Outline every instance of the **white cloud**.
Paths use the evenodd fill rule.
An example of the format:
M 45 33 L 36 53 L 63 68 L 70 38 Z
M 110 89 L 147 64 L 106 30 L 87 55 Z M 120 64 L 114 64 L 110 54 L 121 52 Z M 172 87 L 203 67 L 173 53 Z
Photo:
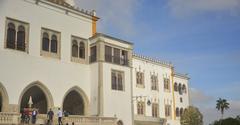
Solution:
M 138 0 L 75 0 L 76 4 L 81 8 L 83 8 L 89 10 L 93 10 L 93 9 L 97 11 L 97 16 L 101 17 L 100 18 L 98 27 L 101 33 L 102 32 L 109 32 L 109 29 L 111 29 L 115 32 L 118 32 L 126 34 L 133 34 L 136 32 L 134 24 L 134 16 L 135 12 L 137 9 L 140 1 Z
M 240 0 L 169 0 L 168 5 L 171 11 L 174 15 L 179 17 L 183 17 L 191 15 L 199 14 L 207 12 L 227 12 L 228 14 L 235 15 L 238 13 L 239 13 L 240 4 Z

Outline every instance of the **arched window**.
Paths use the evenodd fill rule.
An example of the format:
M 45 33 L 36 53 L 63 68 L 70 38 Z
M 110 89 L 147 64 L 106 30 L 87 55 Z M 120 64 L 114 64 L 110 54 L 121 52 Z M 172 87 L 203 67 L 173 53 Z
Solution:
M 8 25 L 7 34 L 7 43 L 6 47 L 8 48 L 15 49 L 15 44 L 16 32 L 15 25 L 13 23 L 9 23 Z
M 76 40 L 73 40 L 72 45 L 72 57 L 78 57 L 78 44 Z
M 183 112 L 183 108 L 181 108 L 180 111 L 180 116 L 182 116 Z
M 18 27 L 17 38 L 17 49 L 20 50 L 25 51 L 25 30 L 24 25 L 23 27 L 22 25 Z
M 179 117 L 180 115 L 179 108 L 177 106 L 176 111 L 176 116 Z
M 43 33 L 42 44 L 42 50 L 47 51 L 49 51 L 49 37 L 48 33 L 44 32 L 46 33 Z
M 79 57 L 81 58 L 85 58 L 85 47 L 84 42 L 80 42 L 79 49 Z
M 183 93 L 186 93 L 186 88 L 185 84 L 183 84 L 182 89 Z
M 178 90 L 180 95 L 182 94 L 182 87 L 181 82 L 178 86 Z
M 174 91 L 178 92 L 176 91 L 178 91 L 178 86 L 176 82 L 175 81 L 174 87 Z
M 56 35 L 52 35 L 51 42 L 51 52 L 56 53 L 57 53 L 57 45 L 58 47 L 57 43 L 58 41 L 57 40 L 57 36 Z

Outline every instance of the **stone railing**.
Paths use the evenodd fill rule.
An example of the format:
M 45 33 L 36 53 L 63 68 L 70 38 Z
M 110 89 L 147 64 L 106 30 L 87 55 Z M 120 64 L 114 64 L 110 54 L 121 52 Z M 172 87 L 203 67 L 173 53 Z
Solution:
M 71 116 L 67 117 L 64 117 L 63 120 L 64 124 L 68 123 L 70 125 L 74 122 L 74 125 L 116 125 L 116 120 L 118 119 L 111 117 L 105 117 L 89 116 Z
M 0 112 L 0 123 L 1 125 L 14 124 L 18 124 L 20 120 L 19 121 L 20 115 L 18 113 L 14 113 L 4 112 Z
M 73 122 L 74 124 L 75 125 L 116 125 L 116 122 L 117 118 L 111 117 L 106 117 L 88 116 L 79 116 L 71 115 L 68 117 L 64 117 L 63 120 L 64 125 L 68 123 L 68 125 L 72 125 Z M 0 112 L 0 125 L 6 125 L 19 124 L 21 120 L 20 119 L 20 114 L 18 113 Z M 47 115 L 45 114 L 38 114 L 36 124 L 41 124 L 45 125 L 47 122 Z M 57 124 L 57 119 L 55 116 L 53 123 L 56 124 Z M 30 121 L 31 123 L 31 120 Z

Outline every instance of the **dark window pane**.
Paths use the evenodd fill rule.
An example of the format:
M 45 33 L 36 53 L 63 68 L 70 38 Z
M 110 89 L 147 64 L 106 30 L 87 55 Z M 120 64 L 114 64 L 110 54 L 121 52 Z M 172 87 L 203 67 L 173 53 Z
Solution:
M 174 89 L 177 93 L 178 89 L 178 86 L 176 82 L 175 81 L 174 87 Z
M 176 108 L 176 116 L 179 117 L 179 108 Z
M 49 51 L 49 35 L 47 33 L 43 33 L 42 44 L 42 50 L 47 51 Z
M 121 74 L 119 72 L 118 77 L 118 90 L 123 90 L 123 86 L 122 79 L 123 79 Z
M 180 117 L 183 113 L 183 108 L 181 108 L 180 111 Z
M 126 51 L 122 51 L 121 60 L 121 64 L 124 65 L 128 65 L 128 52 Z
M 114 63 L 119 64 L 120 64 L 120 50 L 115 48 L 114 49 Z
M 115 90 L 117 89 L 117 80 L 116 73 L 112 72 L 112 89 Z
M 91 47 L 90 52 L 90 62 L 95 62 L 97 57 L 97 50 L 96 46 L 92 46 L 94 47 Z
M 179 84 L 178 89 L 180 96 L 182 93 L 182 88 L 181 84 Z
M 78 57 L 78 44 L 76 40 L 74 40 L 72 44 L 72 57 Z
M 109 46 L 105 46 L 105 61 L 108 62 L 112 62 L 112 48 Z
M 51 52 L 56 53 L 57 53 L 57 36 L 55 35 L 53 35 L 51 41 Z
M 25 28 L 23 26 L 19 26 L 17 34 L 17 49 L 23 51 L 25 51 Z
M 6 47 L 8 48 L 15 49 L 15 42 L 16 34 L 15 25 L 13 23 L 9 23 L 8 25 L 7 36 L 7 43 Z
M 85 46 L 83 42 L 80 42 L 79 51 L 79 57 L 81 58 L 85 58 Z

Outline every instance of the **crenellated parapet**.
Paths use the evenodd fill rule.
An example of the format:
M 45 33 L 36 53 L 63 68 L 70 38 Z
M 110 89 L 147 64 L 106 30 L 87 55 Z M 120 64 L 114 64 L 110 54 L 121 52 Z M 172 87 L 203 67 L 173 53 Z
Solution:
M 147 56 L 145 56 L 138 54 L 134 53 L 133 56 L 133 58 L 141 59 L 142 60 L 151 62 L 164 66 L 171 68 L 173 67 L 173 64 L 170 62 L 164 61 L 157 59 L 152 58 Z

